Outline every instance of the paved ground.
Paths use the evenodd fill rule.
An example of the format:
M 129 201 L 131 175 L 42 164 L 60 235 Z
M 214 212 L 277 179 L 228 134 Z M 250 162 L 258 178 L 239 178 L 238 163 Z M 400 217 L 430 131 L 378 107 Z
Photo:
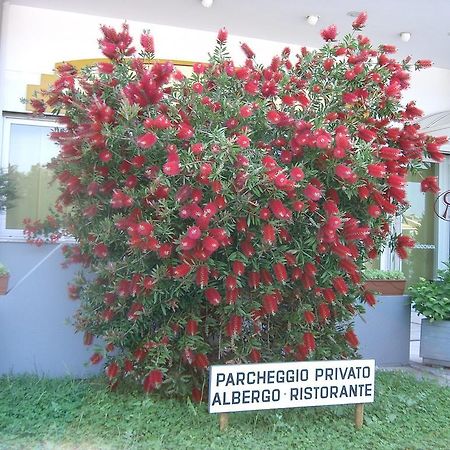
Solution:
M 404 366 L 384 368 L 381 370 L 398 370 L 410 373 L 420 379 L 422 378 L 434 380 L 443 385 L 450 387 L 450 368 L 435 367 L 422 364 L 422 359 L 419 355 L 420 341 L 421 317 L 414 312 L 411 312 L 411 327 L 410 350 L 410 366 Z

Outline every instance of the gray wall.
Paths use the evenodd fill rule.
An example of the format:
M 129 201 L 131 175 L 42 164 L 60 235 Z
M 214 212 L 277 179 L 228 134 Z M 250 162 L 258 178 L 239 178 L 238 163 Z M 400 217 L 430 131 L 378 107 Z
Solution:
M 360 342 L 359 352 L 363 358 L 374 358 L 377 366 L 389 366 L 408 365 L 410 357 L 410 332 L 411 310 L 409 296 L 377 296 L 377 304 L 373 308 L 369 306 L 366 307 L 366 312 L 362 317 L 357 317 L 355 321 L 355 330 Z
M 83 345 L 82 333 L 76 333 L 68 321 L 78 307 L 78 301 L 70 300 L 67 294 L 67 285 L 77 270 L 77 266 L 72 266 L 66 270 L 61 267 L 63 260 L 61 249 L 57 250 L 21 284 L 15 288 L 16 283 L 31 269 L 50 253 L 56 246 L 48 245 L 38 248 L 26 243 L 2 243 L 0 245 L 0 261 L 8 267 L 11 275 L 9 286 L 12 291 L 4 296 L 0 296 L 0 374 L 8 374 L 35 373 L 40 375 L 55 376 L 71 375 L 77 377 L 82 377 L 98 372 L 100 367 L 85 366 L 93 350 Z

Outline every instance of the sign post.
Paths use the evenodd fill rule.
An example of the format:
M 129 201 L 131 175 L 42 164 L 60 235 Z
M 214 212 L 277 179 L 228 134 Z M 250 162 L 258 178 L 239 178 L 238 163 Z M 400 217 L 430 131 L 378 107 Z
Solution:
M 374 401 L 375 360 L 344 360 L 342 361 L 329 361 L 297 362 L 211 366 L 209 377 L 209 413 L 219 413 L 220 430 L 225 430 L 228 425 L 228 413 L 242 411 L 347 404 L 355 404 L 355 425 L 358 430 L 362 427 L 363 419 L 364 404 Z

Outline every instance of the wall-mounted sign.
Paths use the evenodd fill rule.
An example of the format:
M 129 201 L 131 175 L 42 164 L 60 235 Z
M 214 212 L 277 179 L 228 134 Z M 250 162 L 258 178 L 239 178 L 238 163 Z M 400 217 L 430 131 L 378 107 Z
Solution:
M 347 361 L 331 361 L 297 362 L 211 366 L 209 380 L 209 413 L 222 413 L 255 410 L 344 404 L 358 404 L 374 402 L 374 386 L 375 360 L 349 360 Z
M 434 211 L 437 216 L 443 220 L 450 221 L 450 189 L 441 193 L 436 199 L 434 203 Z

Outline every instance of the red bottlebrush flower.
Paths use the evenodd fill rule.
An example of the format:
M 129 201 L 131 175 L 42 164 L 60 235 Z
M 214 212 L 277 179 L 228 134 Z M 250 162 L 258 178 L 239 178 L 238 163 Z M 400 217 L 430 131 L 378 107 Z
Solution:
M 144 349 L 146 348 L 137 348 L 133 353 L 133 355 L 136 360 L 136 362 L 140 362 L 144 360 L 147 355 L 147 350 Z
M 271 110 L 267 112 L 266 117 L 269 122 L 275 125 L 277 125 L 281 120 L 281 116 L 279 112 L 275 110 Z
M 194 403 L 201 403 L 203 400 L 203 394 L 201 390 L 195 387 L 193 387 L 191 392 L 191 396 Z
M 264 224 L 262 227 L 262 238 L 263 242 L 265 242 L 271 245 L 275 242 L 276 238 L 275 229 L 271 224 Z
M 236 278 L 232 275 L 228 275 L 225 279 L 225 288 L 228 290 L 235 290 L 237 287 L 237 282 Z
M 343 164 L 340 164 L 336 166 L 335 171 L 336 175 L 340 178 L 344 180 L 350 178 L 353 172 L 352 172 L 351 168 Z
M 196 245 L 196 241 L 186 236 L 187 237 L 183 237 L 180 241 L 180 248 L 184 251 L 190 250 L 194 248 Z
M 285 252 L 284 255 L 284 257 L 286 261 L 289 266 L 293 266 L 297 263 L 297 259 L 296 259 L 295 255 L 290 252 Z
M 210 253 L 214 253 L 219 247 L 220 244 L 219 243 L 216 239 L 210 236 L 208 236 L 204 238 L 202 242 L 202 246 L 204 249 Z
M 114 65 L 111 63 L 105 62 L 101 62 L 97 64 L 98 71 L 101 73 L 106 74 L 111 74 L 114 70 Z
M 304 272 L 309 276 L 314 278 L 315 277 L 317 273 L 317 269 L 315 265 L 313 263 L 309 262 L 306 262 L 304 266 Z
M 273 268 L 275 276 L 280 283 L 284 283 L 288 280 L 288 276 L 286 268 L 283 263 L 274 263 Z
M 187 347 L 183 349 L 182 354 L 182 361 L 185 363 L 190 365 L 194 363 L 195 357 L 194 353 L 191 348 Z
M 424 178 L 421 182 L 421 191 L 423 192 L 427 192 L 438 193 L 440 190 L 438 183 L 437 177 L 433 176 L 431 176 Z
M 198 322 L 195 320 L 191 320 L 193 319 L 189 320 L 188 320 L 186 324 L 186 334 L 189 336 L 193 336 L 197 334 L 198 330 Z
M 330 144 L 332 140 L 332 138 L 330 134 L 324 130 L 320 129 L 319 131 L 318 129 L 314 135 L 315 139 L 315 143 L 318 148 L 327 149 Z
M 119 367 L 117 363 L 116 362 L 112 362 L 111 364 L 106 367 L 105 371 L 106 375 L 110 380 L 116 377 L 119 371 Z
M 370 291 L 365 291 L 364 294 L 364 299 L 370 306 L 374 306 L 376 303 L 376 299 L 373 293 L 369 292 Z
M 386 53 L 394 53 L 398 50 L 397 49 L 394 45 L 387 45 L 385 44 L 380 46 L 380 51 Z
M 414 248 L 415 244 L 415 240 L 409 236 L 405 235 L 401 235 L 397 237 L 396 246 L 399 247 L 403 247 Z
M 372 204 L 373 205 L 369 205 L 367 210 L 369 215 L 374 218 L 378 218 L 381 214 L 381 210 L 379 206 Z
M 379 154 L 382 159 L 389 161 L 395 161 L 399 159 L 402 155 L 402 151 L 400 149 L 388 147 L 383 147 L 379 149 Z
M 253 113 L 253 107 L 250 105 L 245 105 L 240 108 L 239 113 L 242 118 L 246 118 L 250 117 Z
M 352 329 L 349 329 L 344 335 L 345 340 L 346 340 L 351 347 L 356 348 L 358 347 L 359 343 L 359 341 L 356 335 Z
M 292 206 L 293 210 L 297 212 L 301 212 L 304 208 L 304 202 L 300 201 L 294 201 L 292 204 Z
M 71 284 L 69 284 L 68 287 L 68 294 L 69 298 L 75 300 L 79 298 L 79 295 L 80 289 L 78 286 Z
M 226 332 L 227 336 L 232 337 L 230 336 L 240 335 L 242 331 L 242 327 L 243 321 L 242 317 L 237 315 L 231 315 L 230 319 L 227 325 L 226 326 Z
M 217 41 L 220 43 L 225 43 L 228 37 L 228 33 L 227 29 L 223 27 L 218 32 L 217 37 Z
M 103 356 L 99 353 L 97 352 L 93 354 L 92 355 L 90 358 L 90 363 L 94 365 L 99 363 L 103 358 Z
M 194 131 L 192 127 L 186 123 L 185 124 L 184 122 L 180 124 L 178 128 L 177 137 L 183 140 L 189 140 L 193 137 L 194 133 Z
M 260 273 L 256 271 L 250 271 L 248 274 L 248 284 L 251 289 L 257 289 L 260 283 Z
M 336 296 L 332 288 L 325 288 L 322 292 L 323 297 L 328 303 L 332 303 L 336 300 Z
M 254 53 L 246 43 L 241 43 L 241 48 L 248 59 L 251 59 L 255 57 L 255 55 Z
M 392 174 L 388 176 L 387 181 L 388 185 L 394 187 L 402 187 L 405 185 L 406 181 L 405 177 L 403 176 L 398 175 L 394 174 Z
M 315 338 L 313 334 L 309 332 L 305 332 L 303 336 L 303 342 L 306 347 L 308 350 L 309 351 L 314 351 L 315 349 Z
M 216 306 L 220 304 L 221 300 L 221 296 L 219 292 L 216 288 L 209 288 L 207 289 L 206 289 L 204 294 L 206 298 L 211 305 Z
M 272 285 L 273 283 L 273 278 L 269 271 L 268 270 L 263 268 L 263 269 L 260 270 L 260 278 L 263 283 L 264 284 L 268 286 Z
M 330 58 L 324 59 L 323 66 L 326 71 L 330 71 L 333 67 L 334 63 L 334 60 Z
M 200 354 L 196 354 L 195 357 L 193 365 L 198 368 L 201 369 L 206 369 L 209 365 L 209 361 L 206 355 L 202 353 L 198 353 Z
M 328 42 L 329 41 L 333 41 L 336 39 L 337 33 L 337 29 L 335 25 L 330 25 L 330 26 L 322 30 L 320 33 L 323 39 Z
M 298 181 L 302 181 L 304 178 L 304 174 L 303 170 L 299 167 L 293 167 L 290 171 L 290 177 L 293 181 L 297 182 Z
M 415 65 L 416 69 L 427 68 L 431 67 L 433 64 L 431 60 L 422 60 L 424 59 L 416 61 Z
M 229 305 L 235 304 L 239 296 L 240 290 L 236 288 L 237 289 L 227 289 L 225 298 L 226 300 L 226 304 Z
M 251 362 L 255 363 L 259 363 L 261 360 L 261 352 L 258 350 L 254 348 L 250 351 L 249 356 L 249 358 Z
M 365 25 L 367 20 L 367 13 L 365 12 L 360 12 L 359 14 L 353 22 L 352 25 L 353 29 L 357 30 L 361 30 Z
M 183 278 L 186 276 L 187 276 L 191 269 L 191 267 L 189 264 L 185 263 L 182 263 L 174 267 L 172 272 L 173 278 Z
M 151 132 L 145 133 L 147 134 L 142 135 L 137 138 L 137 144 L 140 148 L 144 149 L 147 149 L 151 147 L 155 144 L 158 139 L 156 135 Z
M 154 278 L 147 276 L 142 280 L 142 285 L 146 291 L 152 290 L 156 283 L 156 281 Z
M 348 287 L 345 281 L 342 277 L 335 277 L 332 281 L 333 286 L 337 292 L 343 295 L 346 295 L 348 292 Z
M 310 324 L 314 322 L 315 321 L 315 317 L 313 313 L 314 312 L 309 311 L 305 311 L 304 314 L 304 318 L 306 322 Z
M 137 229 L 138 234 L 142 236 L 148 236 L 151 234 L 152 234 L 154 228 L 153 225 L 148 222 L 146 222 L 142 221 L 144 222 L 139 222 Z
M 155 52 L 154 47 L 154 40 L 153 36 L 147 33 L 143 33 L 140 38 L 140 43 L 143 48 L 145 52 L 154 54 L 153 53 Z
M 312 201 L 317 201 L 322 197 L 322 193 L 320 189 L 319 189 L 315 186 L 311 184 L 308 184 L 305 188 L 303 192 L 306 198 L 307 198 Z
M 242 252 L 247 258 L 251 258 L 255 253 L 255 250 L 253 246 L 250 241 L 246 240 L 241 242 L 240 247 Z
M 151 371 L 150 371 L 145 378 L 143 384 L 143 388 L 145 392 L 150 392 L 158 388 L 161 384 L 163 380 L 163 375 L 160 369 L 155 369 Z
M 386 165 L 382 163 L 378 163 L 380 164 L 369 164 L 367 167 L 367 171 L 370 176 L 377 178 L 381 178 L 385 177 L 386 173 Z
M 377 133 L 364 127 L 365 126 L 360 126 L 358 129 L 358 137 L 367 142 L 369 142 L 373 140 L 377 137 Z
M 181 171 L 181 167 L 180 166 L 179 161 L 170 161 L 172 162 L 168 162 L 163 165 L 163 172 L 168 176 L 174 176 L 179 175 Z
M 350 92 L 346 92 L 342 94 L 342 99 L 343 103 L 347 105 L 351 105 L 356 102 L 358 101 L 358 96 L 354 93 Z
M 263 301 L 263 305 L 264 311 L 268 314 L 273 314 L 277 312 L 278 310 L 278 302 L 276 296 L 272 294 L 265 294 L 262 299 Z
M 108 251 L 108 247 L 105 244 L 101 243 L 94 246 L 94 255 L 99 258 L 101 258 L 103 259 L 107 257 L 109 253 Z
M 245 272 L 245 264 L 240 261 L 234 261 L 232 264 L 232 269 L 235 275 L 240 276 L 244 274 Z
M 171 254 L 173 249 L 173 245 L 169 243 L 165 243 L 160 245 L 158 243 L 157 248 L 158 246 L 157 250 L 158 256 L 162 259 L 167 259 Z M 181 266 L 179 270 L 177 270 L 177 274 L 180 273 L 180 276 L 185 276 L 182 274 L 184 269 Z M 147 238 L 147 242 L 151 241 Z
M 320 303 L 318 307 L 318 313 L 321 319 L 324 321 L 328 320 L 329 317 L 330 319 L 331 313 L 331 312 L 327 304 L 323 303 Z
M 187 231 L 187 235 L 190 239 L 195 240 L 199 239 L 200 238 L 202 233 L 199 227 L 195 226 L 190 226 Z
M 196 272 L 196 282 L 197 286 L 204 287 L 208 285 L 209 277 L 209 270 L 207 266 L 199 266 Z
M 125 373 L 129 373 L 133 371 L 134 369 L 133 362 L 131 360 L 127 359 L 124 362 L 124 371 Z
M 140 303 L 134 302 L 131 306 L 127 314 L 127 316 L 128 320 L 132 320 L 132 321 L 136 320 L 141 316 L 144 309 L 143 305 Z
M 87 332 L 85 332 L 83 338 L 83 344 L 87 346 L 88 346 L 92 345 L 94 337 L 91 333 Z
M 248 137 L 244 135 L 239 135 L 237 138 L 236 142 L 239 147 L 244 149 L 249 147 L 250 145 L 250 141 Z

